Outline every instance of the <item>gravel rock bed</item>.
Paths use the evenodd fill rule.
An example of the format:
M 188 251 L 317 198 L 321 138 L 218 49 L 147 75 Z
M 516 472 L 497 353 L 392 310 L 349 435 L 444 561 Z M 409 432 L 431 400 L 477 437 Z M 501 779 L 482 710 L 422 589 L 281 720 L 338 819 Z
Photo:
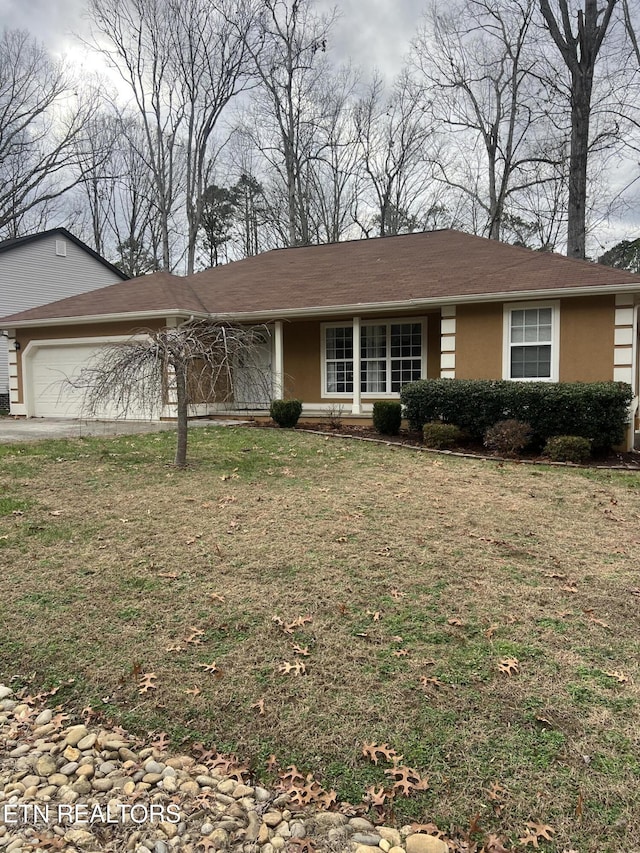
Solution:
M 433 834 L 375 825 L 364 817 L 307 808 L 301 811 L 290 803 L 289 795 L 247 783 L 247 775 L 229 761 L 216 768 L 191 755 L 172 755 L 156 744 L 142 745 L 121 729 L 79 724 L 70 726 L 66 715 L 21 699 L 7 686 L 0 684 L 0 853 L 25 853 L 33 851 L 112 851 L 116 853 L 161 853 L 230 850 L 246 853 L 275 853 L 282 850 L 294 853 L 342 853 L 447 853 L 449 846 Z

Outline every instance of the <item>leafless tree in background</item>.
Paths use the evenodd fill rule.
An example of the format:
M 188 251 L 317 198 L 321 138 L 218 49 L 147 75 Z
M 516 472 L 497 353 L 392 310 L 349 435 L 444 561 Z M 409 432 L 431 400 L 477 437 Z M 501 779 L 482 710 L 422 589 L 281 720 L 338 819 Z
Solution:
M 130 89 L 142 122 L 145 137 L 147 166 L 153 178 L 155 201 L 161 236 L 163 268 L 168 270 L 172 268 L 171 249 L 171 223 L 179 190 L 176 184 L 177 134 L 182 117 L 179 109 L 172 74 L 170 51 L 171 16 L 168 4 L 161 0 L 89 0 L 89 12 L 94 30 L 91 46 L 103 54 Z
M 551 37 L 569 73 L 569 92 L 571 139 L 568 179 L 567 252 L 569 257 L 584 258 L 586 251 L 586 215 L 588 163 L 590 147 L 593 143 L 590 133 L 591 127 L 592 101 L 597 61 L 611 22 L 612 15 L 618 0 L 608 0 L 598 9 L 598 0 L 584 0 L 584 8 L 578 9 L 575 32 L 568 0 L 556 0 L 557 12 L 552 9 L 549 0 L 540 0 L 540 9 Z
M 225 106 L 250 82 L 249 72 L 253 67 L 248 49 L 255 36 L 254 20 L 255 14 L 251 0 L 220 0 L 216 3 L 205 0 L 167 0 L 171 13 L 171 31 L 167 35 L 170 46 L 171 64 L 182 121 L 181 138 L 185 148 L 185 183 L 186 217 L 188 225 L 187 254 L 187 274 L 194 273 L 197 239 L 201 221 L 204 193 L 211 180 L 216 156 L 210 142 Z
M 287 245 L 308 245 L 312 241 L 309 225 L 309 165 L 314 152 L 315 125 L 317 117 L 314 113 L 314 92 L 319 91 L 326 85 L 327 64 L 321 61 L 326 48 L 333 17 L 319 16 L 312 11 L 310 0 L 263 0 L 263 7 L 257 23 L 257 37 L 248 44 L 262 88 L 257 100 L 253 125 L 256 142 L 272 165 L 280 174 L 286 193 Z
M 387 97 L 382 79 L 377 76 L 367 94 L 355 107 L 355 121 L 362 172 L 363 191 L 371 196 L 370 206 L 375 212 L 373 222 L 380 237 L 417 229 L 418 223 L 415 213 L 415 204 L 422 194 L 427 181 L 426 168 L 429 159 L 427 151 L 431 130 L 417 94 L 413 89 L 407 74 L 402 74 L 395 83 L 391 93 Z M 370 234 L 371 226 L 361 219 L 358 223 L 366 234 Z
M 359 79 L 357 73 L 349 67 L 343 67 L 324 80 L 322 90 L 315 93 L 317 114 L 315 154 L 310 164 L 309 176 L 310 216 L 314 241 L 318 243 L 337 242 L 348 233 L 353 224 L 353 213 L 356 201 L 359 154 L 353 112 L 353 104 L 359 88 Z
M 492 239 L 502 239 L 511 198 L 546 178 L 539 166 L 550 160 L 551 152 L 531 143 L 532 128 L 544 118 L 546 97 L 542 86 L 530 73 L 540 59 L 532 39 L 532 23 L 536 0 L 462 0 L 453 4 L 431 3 L 412 49 L 412 65 L 434 123 L 450 138 L 444 154 L 435 164 L 434 173 L 438 180 L 467 196 L 472 205 L 478 209 L 480 232 Z M 547 125 L 545 131 L 548 136 L 552 129 Z
M 28 213 L 46 212 L 48 204 L 59 197 L 81 180 L 83 175 L 82 158 L 86 150 L 88 125 L 95 110 L 95 99 L 84 99 L 65 68 L 51 58 L 44 48 L 25 31 L 5 29 L 0 36 L 0 234 L 9 237 L 18 236 L 21 224 Z M 70 167 L 75 164 L 79 167 L 75 171 Z

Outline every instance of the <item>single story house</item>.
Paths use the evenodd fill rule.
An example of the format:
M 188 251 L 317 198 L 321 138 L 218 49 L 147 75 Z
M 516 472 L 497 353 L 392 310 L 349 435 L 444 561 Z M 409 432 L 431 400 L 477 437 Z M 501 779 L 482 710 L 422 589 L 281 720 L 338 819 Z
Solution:
M 369 417 L 375 400 L 397 398 L 402 384 L 423 377 L 435 377 L 557 381 L 625 381 L 638 393 L 638 306 L 640 302 L 640 277 L 614 268 L 504 244 L 449 229 L 398 236 L 277 250 L 185 277 L 159 272 L 4 317 L 0 326 L 8 331 L 15 381 L 11 395 L 11 413 L 26 416 L 79 416 L 82 403 L 71 393 L 54 393 L 55 376 L 74 375 L 104 343 L 125 339 L 141 329 L 174 326 L 192 318 L 208 317 L 249 324 L 266 324 L 272 333 L 265 336 L 261 357 L 272 378 L 271 397 L 299 397 L 304 403 L 303 416 L 316 418 L 339 409 L 344 418 Z M 238 380 L 235 402 L 226 405 L 204 400 L 197 408 L 198 414 L 240 412 L 263 415 L 269 400 Z M 169 396 L 159 417 L 176 415 Z
M 0 241 L 0 316 L 16 313 L 80 293 L 100 288 L 118 281 L 127 280 L 127 276 L 64 228 L 57 228 L 31 235 Z M 8 406 L 10 385 L 15 389 L 17 376 L 14 362 L 10 368 L 7 336 L 0 336 L 0 403 Z

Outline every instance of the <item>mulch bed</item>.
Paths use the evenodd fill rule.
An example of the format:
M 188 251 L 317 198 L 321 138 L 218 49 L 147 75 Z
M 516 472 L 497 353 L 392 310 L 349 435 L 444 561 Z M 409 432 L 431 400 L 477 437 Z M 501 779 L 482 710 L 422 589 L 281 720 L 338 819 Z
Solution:
M 396 436 L 383 436 L 370 426 L 347 424 L 341 424 L 335 427 L 326 422 L 298 422 L 296 429 L 318 433 L 324 433 L 340 437 L 347 437 L 374 441 L 422 449 L 429 452 L 443 453 L 447 455 L 464 456 L 494 460 L 555 465 L 562 465 L 571 463 L 554 463 L 539 454 L 531 453 L 524 453 L 515 458 L 506 460 L 497 454 L 491 453 L 481 444 L 470 442 L 457 446 L 454 451 L 440 451 L 425 447 L 420 432 L 403 429 Z M 594 456 L 590 463 L 580 466 L 571 465 L 570 467 L 605 468 L 640 471 L 640 451 L 624 452 L 611 451 Z M 273 428 L 273 424 L 269 422 L 255 422 L 255 426 Z

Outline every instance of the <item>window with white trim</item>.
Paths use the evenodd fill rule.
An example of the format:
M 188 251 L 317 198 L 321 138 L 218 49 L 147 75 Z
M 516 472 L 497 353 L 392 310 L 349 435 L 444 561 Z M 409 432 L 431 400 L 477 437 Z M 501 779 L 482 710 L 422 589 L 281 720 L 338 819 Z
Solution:
M 353 328 L 349 327 L 326 327 L 326 387 L 328 394 L 353 393 Z
M 558 313 L 557 304 L 536 304 L 505 306 L 505 378 L 516 380 L 532 381 L 539 380 L 558 380 Z
M 379 322 L 363 324 L 360 331 L 360 386 L 362 394 L 377 395 L 397 394 L 404 384 L 423 377 L 423 325 L 421 321 L 403 322 Z M 327 325 L 324 330 L 325 338 L 325 381 L 324 394 L 353 394 L 353 327 Z

